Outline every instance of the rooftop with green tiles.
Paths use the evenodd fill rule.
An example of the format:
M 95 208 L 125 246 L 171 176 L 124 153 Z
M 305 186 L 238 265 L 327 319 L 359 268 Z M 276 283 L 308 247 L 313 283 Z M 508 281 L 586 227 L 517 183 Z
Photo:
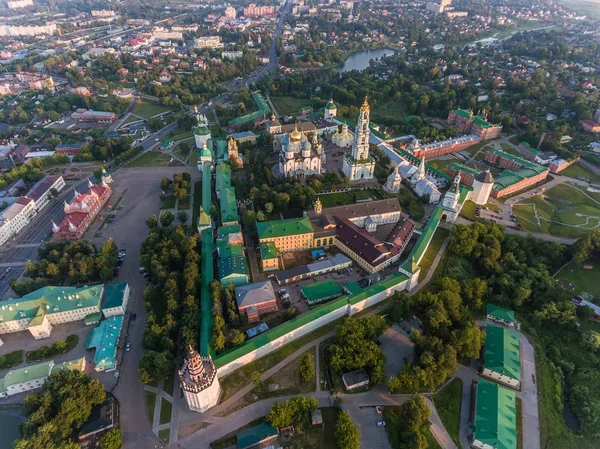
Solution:
M 500 449 L 517 449 L 517 432 L 516 397 L 514 392 L 488 381 L 480 379 L 477 383 L 477 392 L 474 431 L 473 439 L 483 444 L 476 447 L 488 447 Z
M 233 233 L 237 233 L 241 232 L 241 225 L 239 224 L 235 224 L 227 226 L 222 226 L 218 228 L 218 239 L 223 239 L 228 235 Z
M 283 220 L 278 220 L 262 222 L 256 223 L 259 239 L 263 239 L 306 234 L 314 232 L 310 221 L 307 216 L 300 218 L 295 218 Z
M 100 284 L 99 285 L 78 287 L 48 286 L 42 288 L 16 299 L 9 299 L 0 303 L 0 321 L 6 322 L 15 320 L 32 319 L 39 316 L 71 311 L 99 305 L 104 289 L 104 285 Z
M 468 119 L 473 117 L 473 112 L 472 110 L 464 109 L 456 109 L 452 111 L 455 113 L 455 114 Z
M 482 117 L 480 116 L 474 116 L 473 119 L 475 123 L 483 128 L 488 128 L 500 126 L 502 125 L 492 124 L 490 123 Z
M 494 190 L 500 191 L 505 189 L 526 179 L 539 175 L 545 171 L 550 171 L 547 167 L 540 166 L 539 165 L 540 169 L 522 169 L 514 171 L 507 170 L 503 171 L 501 175 L 495 179 L 494 186 Z
M 492 148 L 487 151 L 487 153 L 491 153 L 504 159 L 509 160 L 526 168 L 538 170 L 541 168 L 544 169 L 545 167 L 540 166 L 540 165 L 528 160 L 523 157 L 516 155 L 508 153 L 500 149 Z
M 116 361 L 117 345 L 122 327 L 124 315 L 118 315 L 108 318 L 101 322 L 99 326 L 91 330 L 86 343 L 86 351 L 95 347 L 95 352 L 93 360 L 97 371 L 103 370 L 104 371 L 116 368 Z
M 235 192 L 233 187 L 229 186 L 222 190 L 220 196 L 219 202 L 220 202 L 221 219 L 222 223 L 230 223 L 239 222 L 239 215 L 237 209 L 237 201 L 235 196 Z
M 475 177 L 480 174 L 480 171 L 473 168 L 460 163 L 455 162 L 457 163 L 452 163 L 447 166 L 450 169 L 454 171 L 459 171 L 463 173 L 471 175 Z
M 219 251 L 219 256 L 221 259 L 225 259 L 229 257 L 236 256 L 243 256 L 243 249 L 241 245 L 232 245 L 223 241 L 217 242 L 217 247 Z
M 125 292 L 128 287 L 127 282 L 114 282 L 106 285 L 102 305 L 102 309 L 108 309 L 118 307 L 123 305 L 123 300 Z
M 260 243 L 261 259 L 266 260 L 273 259 L 277 259 L 278 257 L 278 252 L 274 243 L 272 242 L 267 242 L 263 243 Z
M 413 256 L 416 263 L 419 264 L 426 251 L 440 222 L 444 211 L 442 207 L 438 206 L 433 211 L 429 219 L 428 220 L 424 229 L 412 250 L 407 259 L 403 264 L 403 269 L 412 268 L 412 261 Z M 404 267 L 406 263 L 411 264 L 410 268 L 408 265 Z M 461 197 L 463 191 L 461 188 Z
M 486 332 L 484 356 L 484 366 L 485 368 L 516 380 L 520 381 L 521 370 L 520 355 L 520 344 L 518 335 L 516 333 L 509 331 L 502 327 L 487 325 L 485 330 Z
M 228 277 L 232 275 L 240 275 L 247 276 L 249 272 L 248 270 L 246 258 L 242 256 L 232 256 L 225 258 L 220 258 L 218 262 L 219 275 L 219 279 L 223 279 Z
M 338 296 L 342 296 L 342 288 L 336 283 L 331 280 L 326 280 L 301 287 L 301 291 L 309 304 L 314 303 Z

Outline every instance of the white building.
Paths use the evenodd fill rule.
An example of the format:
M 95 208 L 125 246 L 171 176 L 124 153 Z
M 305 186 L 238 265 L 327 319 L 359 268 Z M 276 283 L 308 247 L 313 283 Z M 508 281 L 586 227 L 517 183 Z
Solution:
M 195 142 L 197 149 L 202 149 L 211 137 L 211 133 L 208 120 L 206 116 L 198 113 L 197 106 L 195 109 L 197 116 L 198 125 L 194 132 Z
M 452 187 L 445 195 L 442 204 L 442 206 L 446 214 L 446 221 L 450 223 L 454 223 L 458 217 L 461 208 L 461 204 L 459 204 L 460 194 L 460 173 L 455 178 L 454 183 Z
M 9 9 L 14 9 L 23 8 L 29 6 L 33 6 L 33 1 L 31 0 L 10 0 L 6 2 Z
M 156 27 L 152 32 L 152 36 L 157 39 L 183 40 L 182 32 L 178 31 L 172 31 L 161 27 Z
M 21 197 L 6 209 L 0 213 L 0 245 L 4 245 L 29 223 L 31 218 L 35 215 L 35 203 L 32 199 L 25 197 Z
M 400 174 L 397 166 L 395 166 L 393 171 L 388 177 L 387 181 L 384 186 L 384 190 L 390 193 L 396 193 L 400 191 L 402 178 Z
M 196 48 L 211 48 L 213 49 L 225 47 L 221 40 L 221 36 L 204 36 L 196 39 L 195 44 Z
M 429 203 L 436 204 L 440 201 L 441 194 L 434 182 L 427 177 L 425 166 L 425 159 L 422 158 L 416 173 L 412 176 L 410 181 L 414 191 L 418 197 L 429 196 Z
M 346 148 L 351 146 L 354 138 L 353 134 L 349 130 L 347 124 L 344 123 L 342 126 L 342 130 L 337 132 L 332 136 L 332 140 L 335 145 L 342 148 Z
M 326 105 L 324 111 L 324 117 L 326 120 L 330 120 L 336 117 L 337 113 L 337 107 L 333 101 L 331 97 L 330 100 Z
M 308 140 L 305 133 L 298 130 L 296 126 L 293 132 L 284 135 L 281 140 L 281 149 L 279 157 L 279 171 L 284 176 L 300 176 L 317 175 L 321 174 L 322 156 L 324 156 L 323 146 L 319 143 L 317 131 L 313 132 L 312 145 Z
M 85 358 L 81 358 L 75 360 L 69 361 L 56 365 L 54 361 L 50 361 L 9 371 L 4 378 L 0 379 L 0 398 L 3 398 L 35 389 L 41 388 L 44 384 L 46 380 L 51 374 L 63 369 L 84 371 L 86 364 Z
M 116 282 L 107 285 L 105 288 L 104 295 L 102 302 L 102 313 L 106 319 L 113 316 L 123 315 L 125 314 L 130 294 L 130 288 L 127 282 Z
M 488 168 L 485 172 L 480 173 L 474 180 L 473 185 L 473 190 L 469 194 L 468 198 L 476 204 L 481 205 L 487 204 L 489 198 L 494 184 L 494 179 Z
M 369 137 L 370 133 L 369 124 L 370 107 L 366 97 L 362 106 L 361 105 L 352 147 L 352 152 L 344 154 L 343 167 L 343 172 L 351 181 L 355 181 L 363 179 L 371 179 L 374 177 L 375 161 L 369 154 Z
M 202 413 L 218 404 L 221 393 L 221 389 L 215 365 L 210 357 L 201 357 L 199 353 L 191 347 L 189 352 L 181 370 L 179 372 L 180 384 L 187 403 L 190 410 Z

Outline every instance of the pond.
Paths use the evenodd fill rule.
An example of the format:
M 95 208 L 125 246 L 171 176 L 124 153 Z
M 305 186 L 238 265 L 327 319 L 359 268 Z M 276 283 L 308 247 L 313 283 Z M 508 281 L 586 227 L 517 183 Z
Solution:
M 580 427 L 579 423 L 575 414 L 571 408 L 566 398 L 563 402 L 563 417 L 567 426 L 573 433 L 578 434 L 580 431 Z
M 383 49 L 367 50 L 361 51 L 351 54 L 338 71 L 340 73 L 349 72 L 347 71 L 357 70 L 361 71 L 369 67 L 370 60 L 377 60 L 384 56 L 390 56 L 394 54 L 394 50 L 381 48 Z
M 11 449 L 14 441 L 20 437 L 18 428 L 20 423 L 24 422 L 25 418 L 16 410 L 8 410 L 4 411 L 0 408 L 0 434 L 3 438 L 0 438 L 0 449 Z

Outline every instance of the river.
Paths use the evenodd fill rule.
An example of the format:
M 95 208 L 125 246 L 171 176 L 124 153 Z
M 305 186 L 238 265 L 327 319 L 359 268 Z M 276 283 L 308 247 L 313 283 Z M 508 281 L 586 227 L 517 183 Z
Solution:
M 19 435 L 18 425 L 26 420 L 17 410 L 8 410 L 4 411 L 0 408 L 0 449 L 11 449 L 14 441 L 18 439 L 20 435 Z
M 361 51 L 351 54 L 345 62 L 342 67 L 338 69 L 338 73 L 342 73 L 354 70 L 362 71 L 369 67 L 370 60 L 377 60 L 385 56 L 390 56 L 394 54 L 394 50 L 390 49 L 382 48 L 383 49 L 367 50 Z

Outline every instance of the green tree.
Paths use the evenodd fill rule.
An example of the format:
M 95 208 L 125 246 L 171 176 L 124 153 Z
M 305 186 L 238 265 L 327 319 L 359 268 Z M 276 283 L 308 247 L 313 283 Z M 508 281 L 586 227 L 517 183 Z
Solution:
M 300 377 L 304 382 L 308 382 L 313 379 L 315 372 L 315 368 L 313 356 L 311 353 L 306 353 L 302 358 L 299 364 Z
M 147 225 L 149 229 L 154 229 L 158 227 L 158 219 L 156 215 L 157 214 L 155 214 L 146 220 L 146 225 Z
M 165 227 L 170 226 L 172 222 L 173 222 L 175 218 L 173 214 L 170 212 L 165 212 L 165 213 L 161 215 L 160 220 L 162 226 Z
M 166 351 L 159 352 L 154 350 L 151 350 L 142 355 L 139 361 L 139 375 L 141 383 L 150 383 L 159 381 L 168 377 L 174 368 L 174 361 L 170 353 Z
M 347 411 L 343 411 L 338 414 L 338 419 L 335 430 L 335 437 L 338 448 L 343 449 L 360 449 L 360 440 L 361 434 L 358 427 L 351 419 Z
M 318 400 L 312 397 L 301 397 L 294 397 L 284 402 L 276 402 L 272 405 L 269 413 L 267 414 L 266 419 L 272 426 L 280 428 L 294 425 L 301 429 L 307 425 L 310 421 L 310 413 L 318 409 Z
M 187 222 L 188 219 L 188 215 L 186 211 L 184 209 L 183 211 L 179 211 L 178 216 L 179 219 L 181 223 L 183 223 Z
M 120 449 L 122 445 L 122 437 L 120 429 L 112 429 L 103 435 L 100 440 L 100 449 Z
M 232 345 L 236 346 L 242 344 L 245 340 L 245 334 L 240 331 L 236 329 L 231 329 L 229 339 Z

